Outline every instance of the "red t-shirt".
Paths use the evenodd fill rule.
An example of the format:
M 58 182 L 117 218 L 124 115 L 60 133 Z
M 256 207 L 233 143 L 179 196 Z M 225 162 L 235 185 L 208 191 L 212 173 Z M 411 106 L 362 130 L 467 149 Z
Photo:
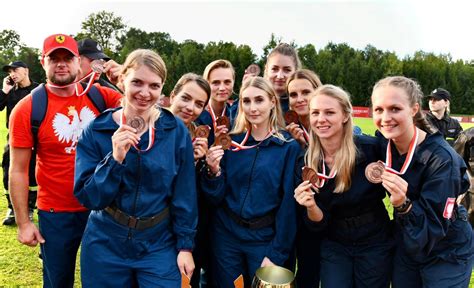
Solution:
M 87 95 L 79 96 L 74 95 L 67 97 L 63 97 L 53 94 L 47 87 L 48 97 L 48 105 L 46 114 L 38 132 L 36 177 L 38 185 L 37 205 L 39 209 L 48 211 L 52 209 L 57 212 L 73 212 L 86 210 L 73 195 L 75 152 L 78 138 L 87 124 L 94 119 L 99 113 Z M 18 148 L 30 148 L 34 146 L 31 125 L 32 98 L 30 94 L 24 98 L 15 106 L 10 117 L 10 146 Z M 106 107 L 110 108 L 118 106 L 122 95 L 114 90 L 96 85 L 104 98 Z M 82 87 L 78 89 L 82 91 Z

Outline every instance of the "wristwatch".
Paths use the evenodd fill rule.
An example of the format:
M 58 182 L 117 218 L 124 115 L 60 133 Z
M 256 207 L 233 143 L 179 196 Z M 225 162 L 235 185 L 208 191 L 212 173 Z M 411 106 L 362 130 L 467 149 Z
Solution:
M 394 209 L 400 214 L 404 214 L 410 207 L 412 203 L 410 199 L 407 196 L 405 200 L 401 205 L 395 207 L 394 205 Z

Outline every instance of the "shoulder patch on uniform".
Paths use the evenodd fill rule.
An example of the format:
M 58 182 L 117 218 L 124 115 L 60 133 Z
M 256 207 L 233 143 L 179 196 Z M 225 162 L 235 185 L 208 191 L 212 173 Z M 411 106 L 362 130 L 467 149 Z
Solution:
M 456 198 L 454 198 L 448 197 L 446 202 L 444 210 L 443 215 L 444 218 L 449 219 L 452 217 L 454 207 Z

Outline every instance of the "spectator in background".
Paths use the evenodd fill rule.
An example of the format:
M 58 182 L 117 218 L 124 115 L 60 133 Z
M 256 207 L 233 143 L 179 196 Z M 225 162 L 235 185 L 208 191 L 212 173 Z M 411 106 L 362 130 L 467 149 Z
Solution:
M 3 71 L 9 74 L 3 80 L 2 90 L 0 92 L 0 112 L 7 108 L 6 121 L 6 127 L 9 128 L 9 119 L 11 112 L 17 103 L 27 95 L 38 85 L 38 83 L 32 82 L 29 77 L 29 68 L 23 61 L 14 61 L 7 65 L 3 66 Z M 4 148 L 4 152 L 2 161 L 3 177 L 3 183 L 8 204 L 8 209 L 7 214 L 3 222 L 3 225 L 15 225 L 15 215 L 8 191 L 8 183 L 10 160 L 10 147 L 8 143 L 8 133 L 7 135 L 7 143 Z M 28 199 L 29 217 L 32 221 L 34 208 L 36 207 L 37 187 L 35 176 L 36 153 L 33 150 L 29 165 L 29 188 Z
M 459 122 L 455 119 L 449 116 L 450 110 L 450 100 L 451 96 L 449 92 L 442 88 L 436 88 L 428 97 L 429 103 L 429 107 L 430 111 L 426 115 L 427 119 L 433 128 L 437 128 L 450 145 L 452 145 L 459 134 L 463 130 Z
M 103 60 L 103 64 L 104 63 L 112 59 L 103 52 L 101 47 L 95 40 L 89 39 L 85 39 L 78 41 L 78 50 L 80 55 L 81 61 L 81 72 L 78 78 L 87 83 L 90 79 L 88 78 L 82 79 L 92 72 L 91 63 L 95 60 Z M 101 86 L 107 87 L 115 90 L 119 91 L 119 89 L 109 82 L 99 76 L 102 74 L 98 74 L 93 83 L 97 83 Z

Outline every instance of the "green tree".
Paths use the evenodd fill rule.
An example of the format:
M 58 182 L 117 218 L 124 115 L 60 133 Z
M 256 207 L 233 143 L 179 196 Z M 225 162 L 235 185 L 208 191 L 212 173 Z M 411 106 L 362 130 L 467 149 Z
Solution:
M 8 63 L 17 58 L 18 53 L 21 47 L 24 46 L 20 41 L 20 36 L 17 32 L 13 30 L 7 29 L 0 31 L 0 63 Z
M 118 39 L 122 34 L 126 32 L 127 27 L 124 23 L 122 17 L 115 16 L 113 12 L 99 11 L 99 12 L 90 14 L 84 22 L 82 22 L 81 27 L 82 28 L 81 32 L 76 35 L 76 39 L 80 39 L 89 38 L 96 40 L 103 48 L 104 52 L 109 53 L 115 53 L 115 47 L 118 43 Z

